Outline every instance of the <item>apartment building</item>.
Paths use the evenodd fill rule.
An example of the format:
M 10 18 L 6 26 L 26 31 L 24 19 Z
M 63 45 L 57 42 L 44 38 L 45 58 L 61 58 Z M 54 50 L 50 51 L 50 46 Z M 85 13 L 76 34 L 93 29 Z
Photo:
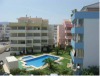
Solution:
M 49 25 L 49 37 L 51 39 L 50 41 L 50 43 L 52 43 L 53 45 L 57 46 L 57 26 L 58 26 L 57 24 L 51 24 Z M 52 37 L 53 39 L 51 39 Z M 52 40 L 52 41 L 51 41 Z
M 0 22 L 0 41 L 8 41 L 9 40 L 10 32 L 9 34 L 10 27 L 8 25 L 10 24 L 7 22 Z
M 61 46 L 63 49 L 65 46 L 65 29 L 64 25 L 61 25 L 57 26 L 57 46 Z
M 95 3 L 90 5 L 84 6 L 81 10 L 81 11 L 74 12 L 72 16 L 73 29 L 72 27 L 71 32 L 73 36 L 73 39 L 71 40 L 71 44 L 73 48 L 72 53 L 71 51 L 71 55 L 74 66 L 75 69 L 80 68 L 88 68 L 88 66 L 99 66 L 99 3 Z
M 59 25 L 54 25 L 54 43 L 56 47 L 57 45 L 57 26 Z
M 25 16 L 27 17 L 22 17 L 18 18 L 18 22 L 11 22 L 9 25 L 11 29 L 10 31 L 11 35 L 10 35 L 11 49 L 10 47 L 11 52 L 17 52 L 24 51 L 25 53 L 28 52 L 32 51 L 35 52 L 41 52 L 43 50 L 43 46 L 48 46 L 49 42 L 48 44 L 48 28 L 49 24 L 48 26 L 48 21 L 47 19 L 37 18 L 38 17 L 34 18 L 29 17 Z
M 65 45 L 68 46 L 66 45 L 71 45 L 71 41 L 72 37 L 71 30 L 72 26 L 71 21 L 67 19 L 68 20 L 64 20 L 63 24 L 65 29 L 64 28 L 65 32 Z
M 48 30 L 48 35 L 49 39 L 48 37 L 49 41 L 48 39 L 49 45 L 53 46 L 54 44 L 54 26 L 50 24 L 49 23 Z

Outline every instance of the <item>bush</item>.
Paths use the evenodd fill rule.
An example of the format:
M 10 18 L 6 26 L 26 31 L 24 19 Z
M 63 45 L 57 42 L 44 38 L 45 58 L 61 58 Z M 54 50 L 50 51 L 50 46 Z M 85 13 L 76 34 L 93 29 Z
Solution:
M 46 74 L 46 71 L 42 69 L 36 69 L 38 70 L 33 70 L 28 72 L 28 74 L 38 75 L 42 75 Z
M 95 66 L 90 66 L 86 69 L 82 69 L 81 74 L 84 75 L 99 75 L 99 67 Z
M 10 70 L 10 73 L 14 75 L 23 75 L 27 74 L 26 70 L 24 69 L 20 70 L 19 68 L 17 69 Z

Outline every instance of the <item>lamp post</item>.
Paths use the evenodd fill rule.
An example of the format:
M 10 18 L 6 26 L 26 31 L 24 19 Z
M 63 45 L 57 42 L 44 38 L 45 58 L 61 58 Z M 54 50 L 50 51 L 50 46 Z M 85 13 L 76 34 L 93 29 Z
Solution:
M 80 66 L 78 64 L 77 69 L 77 74 L 79 75 Z
M 0 60 L 0 69 L 2 69 L 4 63 L 3 60 Z

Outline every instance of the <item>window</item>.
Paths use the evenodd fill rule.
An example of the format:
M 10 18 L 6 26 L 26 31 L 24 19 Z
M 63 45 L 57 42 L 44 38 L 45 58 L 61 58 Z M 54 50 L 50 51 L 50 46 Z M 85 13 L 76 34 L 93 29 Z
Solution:
M 25 33 L 18 33 L 18 37 L 25 37 Z
M 11 47 L 11 51 L 17 51 L 17 47 Z
M 11 37 L 17 37 L 17 33 L 11 33 Z
M 78 34 L 78 42 L 83 42 L 83 34 Z
M 83 26 L 84 20 L 85 19 L 79 19 L 79 26 Z
M 47 27 L 42 27 L 42 30 L 47 30 Z
M 17 30 L 17 27 L 13 26 L 12 28 L 11 26 L 11 30 Z
M 47 33 L 42 33 L 42 36 L 47 36 Z
M 35 27 L 32 29 L 36 30 L 40 30 L 40 27 Z
M 40 40 L 33 40 L 33 43 L 40 43 Z
M 29 26 L 27 26 L 26 29 L 29 30 L 33 30 L 33 27 Z
M 85 57 L 84 56 L 84 50 L 82 49 L 77 49 L 76 52 L 76 57 L 81 58 Z
M 11 40 L 11 44 L 17 44 L 17 40 Z
M 2 30 L 2 27 L 0 27 L 0 30 Z
M 32 40 L 27 40 L 26 43 L 32 43 Z
M 67 30 L 71 30 L 71 27 L 67 27 Z
M 36 36 L 40 36 L 40 33 L 35 33 L 32 35 Z
M 46 40 L 41 40 L 41 42 L 45 42 L 44 43 L 48 41 Z
M 24 51 L 25 49 L 25 47 L 18 47 L 19 52 L 20 51 Z
M 20 26 L 19 25 L 18 30 L 25 30 L 25 27 L 24 26 Z
M 72 36 L 72 34 L 71 33 L 67 33 L 67 36 Z
M 33 46 L 33 49 L 36 50 L 40 50 L 40 46 Z
M 26 36 L 33 36 L 33 34 L 31 33 L 27 33 Z
M 25 44 L 25 40 L 18 40 L 18 44 Z

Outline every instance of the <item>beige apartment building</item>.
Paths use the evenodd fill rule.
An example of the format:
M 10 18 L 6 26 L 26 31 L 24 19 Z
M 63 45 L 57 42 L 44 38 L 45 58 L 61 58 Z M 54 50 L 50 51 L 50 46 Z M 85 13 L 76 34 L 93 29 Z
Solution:
M 25 16 L 27 17 L 22 17 L 18 18 L 18 22 L 11 22 L 9 25 L 11 28 L 10 32 L 11 36 L 10 35 L 11 49 L 10 47 L 11 52 L 17 52 L 21 51 L 28 52 L 26 51 L 30 52 L 32 51 L 35 52 L 40 52 L 42 51 L 44 46 L 48 46 L 49 42 L 48 43 L 49 38 L 48 33 L 49 32 L 48 28 L 49 26 L 48 21 L 47 19 L 37 18 L 38 17 L 34 18 L 29 17 Z

